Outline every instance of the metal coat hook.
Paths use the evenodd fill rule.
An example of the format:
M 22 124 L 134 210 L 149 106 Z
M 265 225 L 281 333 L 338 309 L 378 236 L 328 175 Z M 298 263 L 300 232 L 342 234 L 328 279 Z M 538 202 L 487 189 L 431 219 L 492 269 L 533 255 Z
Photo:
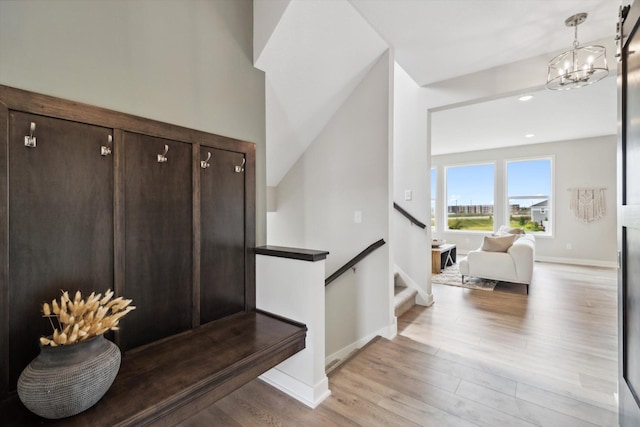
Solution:
M 112 146 L 113 139 L 112 135 L 108 135 L 108 145 L 104 146 L 106 145 L 101 146 L 101 155 L 103 156 L 107 156 L 111 154 L 112 154 L 112 150 L 111 146 Z
M 209 162 L 208 162 L 211 158 L 211 152 L 208 152 L 208 154 L 206 160 L 202 160 L 200 164 L 202 169 L 205 169 L 210 167 L 211 166 Z
M 24 146 L 32 148 L 36 147 L 36 138 L 34 135 L 36 127 L 36 126 L 35 122 L 31 122 L 30 125 L 30 134 L 25 136 L 24 139 Z
M 238 166 L 235 166 L 235 172 L 238 173 L 244 172 L 244 166 L 246 162 L 246 160 L 247 159 L 243 158 L 242 164 Z
M 168 159 L 167 159 L 166 155 L 168 151 L 169 147 L 165 143 L 165 146 L 164 153 L 160 154 L 157 155 L 157 160 L 160 164 L 161 163 L 167 162 Z

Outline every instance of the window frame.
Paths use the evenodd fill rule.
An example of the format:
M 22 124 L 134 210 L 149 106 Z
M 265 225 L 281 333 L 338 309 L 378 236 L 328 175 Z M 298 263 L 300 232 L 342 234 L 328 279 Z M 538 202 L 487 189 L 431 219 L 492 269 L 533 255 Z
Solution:
M 535 156 L 514 158 L 508 158 L 504 159 L 504 219 L 503 217 L 504 224 L 510 224 L 510 200 L 511 200 L 509 192 L 509 163 L 527 162 L 548 160 L 550 163 L 550 186 L 548 198 L 549 209 L 550 213 L 549 218 L 549 230 L 545 230 L 545 232 L 531 232 L 532 235 L 543 238 L 553 238 L 555 234 L 555 222 L 556 218 L 555 211 L 555 155 L 543 155 L 539 156 Z M 525 196 L 516 196 L 520 198 Z
M 443 206 L 441 210 L 443 214 L 443 231 L 449 233 L 461 233 L 485 235 L 490 235 L 495 232 L 496 220 L 495 214 L 496 208 L 497 178 L 497 160 L 488 160 L 486 161 L 480 161 L 448 164 L 440 166 L 443 168 L 443 186 L 444 190 L 442 199 L 443 203 Z M 493 184 L 492 188 L 493 196 L 493 213 L 492 211 L 493 222 L 491 230 L 486 230 L 450 229 L 448 224 L 449 222 L 448 212 L 449 188 L 449 169 L 463 167 L 484 166 L 490 164 L 493 168 Z

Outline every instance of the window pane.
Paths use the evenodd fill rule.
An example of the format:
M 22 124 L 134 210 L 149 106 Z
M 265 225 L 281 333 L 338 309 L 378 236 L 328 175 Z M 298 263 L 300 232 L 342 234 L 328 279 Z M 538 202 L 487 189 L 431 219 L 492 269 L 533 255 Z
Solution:
M 447 189 L 447 221 L 448 229 L 465 230 L 493 231 L 494 185 L 494 168 L 493 164 L 448 167 L 446 171 Z
M 538 159 L 540 160 L 516 161 L 507 162 L 507 188 L 509 204 L 509 226 L 522 228 L 529 232 L 551 234 L 551 217 L 551 159 Z
M 435 229 L 435 211 L 436 207 L 437 189 L 436 181 L 437 177 L 436 169 L 432 167 L 430 176 L 431 192 L 431 227 Z

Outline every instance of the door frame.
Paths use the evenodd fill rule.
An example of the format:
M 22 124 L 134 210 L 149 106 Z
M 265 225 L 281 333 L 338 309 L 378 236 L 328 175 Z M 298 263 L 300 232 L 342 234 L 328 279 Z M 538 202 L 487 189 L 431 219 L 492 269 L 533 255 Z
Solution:
M 620 9 L 618 33 L 619 58 L 617 78 L 618 82 L 618 136 L 617 159 L 617 188 L 618 224 L 617 228 L 618 256 L 618 409 L 619 425 L 623 427 L 634 425 L 640 420 L 640 399 L 625 379 L 625 348 L 626 292 L 627 271 L 625 235 L 624 229 L 631 219 L 635 223 L 640 222 L 640 211 L 637 206 L 626 205 L 626 162 L 625 153 L 627 141 L 626 134 L 627 96 L 626 61 L 625 54 L 630 37 L 640 30 L 640 1 L 635 1 L 633 5 Z

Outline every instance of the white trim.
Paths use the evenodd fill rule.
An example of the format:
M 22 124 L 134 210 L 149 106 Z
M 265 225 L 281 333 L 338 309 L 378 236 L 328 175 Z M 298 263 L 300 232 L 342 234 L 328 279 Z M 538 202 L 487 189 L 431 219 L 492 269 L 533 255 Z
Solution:
M 397 319 L 394 315 L 393 317 L 392 315 L 393 323 L 387 327 L 380 330 L 378 335 L 380 335 L 389 340 L 390 340 L 394 339 L 397 335 Z
M 324 400 L 331 395 L 328 385 L 328 378 L 325 376 L 319 383 L 312 386 L 305 383 L 289 375 L 275 367 L 261 375 L 259 379 L 289 395 L 312 409 L 316 408 Z
M 335 360 L 341 360 L 345 358 L 355 350 L 361 348 L 377 336 L 381 336 L 387 339 L 393 339 L 397 334 L 397 324 L 393 324 L 382 328 L 374 333 L 370 334 L 355 342 L 346 346 L 340 350 L 330 355 L 325 358 L 325 366 Z
M 571 258 L 536 256 L 536 262 L 544 262 L 566 264 L 607 268 L 617 268 L 617 262 L 615 261 L 594 260 L 588 259 L 579 259 Z

